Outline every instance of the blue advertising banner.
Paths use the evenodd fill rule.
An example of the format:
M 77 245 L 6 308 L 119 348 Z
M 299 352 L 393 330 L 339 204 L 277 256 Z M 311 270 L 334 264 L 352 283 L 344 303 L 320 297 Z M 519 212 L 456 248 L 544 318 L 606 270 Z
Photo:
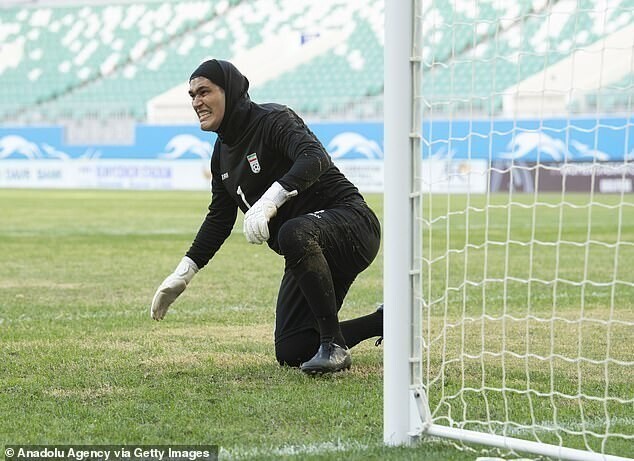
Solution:
M 11 128 L 0 128 L 0 159 L 22 160 L 49 159 L 61 160 L 82 159 L 122 159 L 139 160 L 148 159 L 165 160 L 210 158 L 216 138 L 214 133 L 202 132 L 198 126 L 179 125 L 175 126 L 137 125 L 135 132 L 135 142 L 131 145 L 69 145 L 64 142 L 63 127 Z M 323 143 L 334 159 L 383 159 L 382 145 L 383 127 L 382 123 L 335 123 L 321 124 L 311 124 L 311 129 Z
M 162 126 L 141 124 L 136 127 L 134 141 L 131 145 L 73 145 L 65 143 L 63 127 L 32 127 L 0 128 L 0 187 L 94 187 L 184 189 L 209 189 L 209 162 L 216 137 L 214 133 L 202 132 L 197 125 Z M 432 161 L 485 161 L 484 167 L 491 162 L 619 162 L 634 160 L 634 136 L 631 119 L 624 117 L 602 117 L 604 118 L 496 120 L 434 120 L 423 123 L 423 158 Z M 383 124 L 378 122 L 311 123 L 310 127 L 326 148 L 342 171 L 363 191 L 383 191 Z
M 530 162 L 555 162 L 620 161 L 634 159 L 634 132 L 632 128 L 633 121 L 629 118 L 611 118 L 550 119 L 494 120 L 496 121 L 468 120 L 440 121 L 427 122 L 423 124 L 424 158 L 442 158 L 500 160 Z
M 210 158 L 215 135 L 201 132 L 197 126 L 161 126 L 137 125 L 135 132 L 135 140 L 133 145 L 69 145 L 64 142 L 63 127 L 23 128 L 0 128 L 0 160 L 5 159 L 16 160 L 20 159 L 37 160 L 49 159 L 62 160 L 85 159 L 132 159 L 136 160 L 149 159 L 191 159 Z
M 62 127 L 28 128 L 0 128 L 0 187 L 105 188 L 146 189 L 181 189 L 208 190 L 210 178 L 209 164 L 216 137 L 214 133 L 202 132 L 198 126 L 168 126 L 138 125 L 135 130 L 134 142 L 130 145 L 71 145 L 64 142 L 64 133 Z M 380 192 L 383 187 L 383 152 L 382 148 L 383 126 L 379 123 L 330 123 L 326 124 L 311 124 L 312 129 L 330 153 L 341 170 L 363 191 Z
M 462 159 L 511 160 L 554 162 L 565 161 L 619 161 L 634 156 L 634 137 L 631 118 L 603 118 L 597 119 L 582 118 L 578 119 L 480 120 L 435 120 L 423 124 L 424 157 L 438 157 L 447 156 Z M 210 158 L 216 134 L 203 132 L 196 126 L 165 126 L 137 125 L 134 145 L 66 145 L 61 127 L 11 128 L 0 128 L 0 159 L 118 159 L 161 159 L 165 160 Z M 358 160 L 363 159 L 378 160 L 383 158 L 383 123 L 313 123 L 310 127 L 335 159 Z

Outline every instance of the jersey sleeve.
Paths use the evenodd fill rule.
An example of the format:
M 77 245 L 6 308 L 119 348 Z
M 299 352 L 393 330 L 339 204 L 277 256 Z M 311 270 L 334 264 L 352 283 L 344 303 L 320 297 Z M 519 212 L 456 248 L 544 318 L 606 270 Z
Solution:
M 270 137 L 269 142 L 275 150 L 289 159 L 293 165 L 283 177 L 278 178 L 278 182 L 288 191 L 296 191 L 300 193 L 318 180 L 322 173 L 332 166 L 332 161 L 329 155 L 321 143 L 298 115 L 288 108 L 273 116 L 268 132 Z
M 213 160 L 218 156 L 215 148 L 211 161 L 212 181 L 212 197 L 207 214 L 198 231 L 198 232 L 186 254 L 189 257 L 201 268 L 207 264 L 219 249 L 230 234 L 233 228 L 237 215 L 237 205 L 230 196 L 222 183 L 217 163 Z

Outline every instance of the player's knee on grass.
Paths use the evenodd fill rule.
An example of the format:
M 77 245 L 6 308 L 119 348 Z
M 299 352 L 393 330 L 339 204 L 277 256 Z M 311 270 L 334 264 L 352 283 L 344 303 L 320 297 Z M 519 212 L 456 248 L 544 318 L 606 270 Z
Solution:
M 299 367 L 302 363 L 311 359 L 315 354 L 319 346 L 319 333 L 313 329 L 304 331 L 276 342 L 275 347 L 276 359 L 281 366 Z

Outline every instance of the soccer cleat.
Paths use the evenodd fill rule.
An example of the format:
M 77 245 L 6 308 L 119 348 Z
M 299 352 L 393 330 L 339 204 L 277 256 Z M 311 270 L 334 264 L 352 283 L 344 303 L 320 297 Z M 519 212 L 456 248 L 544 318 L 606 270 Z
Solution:
M 351 366 L 351 356 L 348 350 L 336 344 L 332 341 L 325 341 L 320 344 L 319 349 L 314 357 L 300 365 L 300 370 L 308 374 L 318 374 L 331 373 L 349 369 Z

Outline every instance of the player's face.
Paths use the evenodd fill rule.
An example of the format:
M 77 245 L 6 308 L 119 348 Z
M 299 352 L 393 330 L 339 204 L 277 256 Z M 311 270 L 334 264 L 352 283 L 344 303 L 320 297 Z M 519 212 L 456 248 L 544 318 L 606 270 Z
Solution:
M 201 130 L 206 131 L 217 131 L 223 119 L 225 111 L 225 93 L 223 89 L 204 77 L 195 77 L 190 82 L 190 87 L 189 94 L 192 99 L 192 105 L 198 116 L 200 123 Z

